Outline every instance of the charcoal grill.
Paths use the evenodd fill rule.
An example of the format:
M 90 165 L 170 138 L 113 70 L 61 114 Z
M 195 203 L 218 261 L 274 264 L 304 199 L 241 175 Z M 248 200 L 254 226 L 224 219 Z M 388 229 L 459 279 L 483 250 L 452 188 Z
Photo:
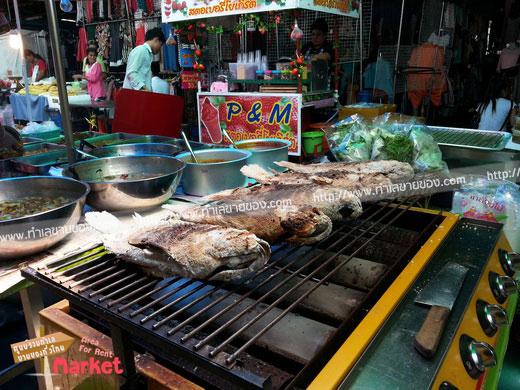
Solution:
M 390 203 L 371 205 L 357 221 L 346 220 L 336 226 L 332 234 L 314 246 L 297 248 L 284 244 L 274 246 L 272 258 L 262 270 L 239 282 L 228 284 L 215 284 L 178 277 L 159 279 L 145 274 L 140 268 L 120 260 L 101 246 L 87 252 L 72 255 L 39 269 L 27 268 L 21 272 L 26 278 L 50 289 L 69 300 L 75 312 L 91 320 L 101 328 L 107 328 L 111 331 L 116 354 L 122 358 L 128 383 L 132 383 L 135 373 L 132 356 L 132 350 L 150 351 L 159 361 L 168 363 L 178 372 L 206 386 L 220 388 L 290 388 L 307 386 L 354 330 L 363 325 L 363 320 L 378 302 L 387 299 L 399 300 L 399 294 L 404 294 L 410 285 L 396 280 L 419 250 L 446 218 L 442 213 L 426 212 L 416 209 L 407 200 L 397 204 Z

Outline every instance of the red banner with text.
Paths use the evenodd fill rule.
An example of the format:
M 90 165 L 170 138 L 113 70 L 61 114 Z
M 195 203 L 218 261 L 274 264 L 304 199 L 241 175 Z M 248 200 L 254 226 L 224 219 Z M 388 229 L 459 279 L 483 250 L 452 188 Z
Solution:
M 225 144 L 229 143 L 222 133 L 223 127 L 235 141 L 250 139 L 272 138 L 283 139 L 291 141 L 292 145 L 289 149 L 289 155 L 300 155 L 300 121 L 301 95 L 275 95 L 267 94 L 255 95 L 199 93 L 198 98 L 199 122 L 199 133 L 201 141 L 207 143 Z

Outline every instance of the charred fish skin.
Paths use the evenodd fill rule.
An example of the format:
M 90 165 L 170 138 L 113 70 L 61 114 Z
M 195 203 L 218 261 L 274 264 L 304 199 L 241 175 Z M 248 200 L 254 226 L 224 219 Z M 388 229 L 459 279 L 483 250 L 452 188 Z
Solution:
M 164 226 L 157 229 L 138 232 L 129 237 L 129 244 L 145 249 L 153 249 L 161 251 L 168 255 L 171 261 L 175 262 L 181 269 L 177 274 L 181 276 L 200 279 L 212 278 L 218 280 L 218 273 L 225 271 L 228 277 L 233 277 L 234 272 L 245 274 L 250 267 L 254 270 L 265 265 L 270 256 L 270 246 L 264 241 L 260 240 L 249 232 L 202 224 L 183 224 L 171 227 Z
M 142 226 L 137 222 L 138 228 L 132 228 L 132 224 L 124 225 L 113 216 L 107 213 L 87 213 L 86 220 L 93 227 L 105 233 L 102 240 L 106 248 L 123 260 L 137 264 L 148 273 L 158 277 L 180 276 L 197 279 L 224 280 L 228 281 L 243 278 L 263 267 L 270 258 L 271 250 L 267 242 L 246 231 L 202 224 L 195 224 L 169 218 L 165 220 L 148 222 Z M 103 225 L 108 225 L 112 233 L 107 233 Z M 106 216 L 110 217 L 107 221 Z
M 284 239 L 291 243 L 306 244 L 311 244 L 330 234 L 332 227 L 332 220 L 316 208 L 311 206 L 290 206 L 271 208 L 264 208 L 254 211 L 238 211 L 238 207 L 244 202 L 240 199 L 219 200 L 212 204 L 194 207 L 181 214 L 181 220 L 196 223 L 203 223 L 238 229 L 243 229 L 270 243 L 276 242 Z
M 362 207 L 360 199 L 353 194 L 340 188 L 331 186 L 327 186 L 283 184 L 275 183 L 276 184 L 233 189 L 214 194 L 207 197 L 207 201 L 216 201 L 215 205 L 218 206 L 220 200 L 223 204 L 232 201 L 252 201 L 263 204 L 273 204 L 270 202 L 280 202 L 284 204 L 296 206 L 304 206 L 311 205 L 321 211 L 333 221 L 339 221 L 346 217 L 357 218 L 362 212 Z
M 412 180 L 414 176 L 414 170 L 409 164 L 396 161 L 374 161 L 362 163 L 336 163 L 301 165 L 284 161 L 274 163 L 289 170 L 285 172 L 272 174 L 257 165 L 245 166 L 240 170 L 243 174 L 256 180 L 264 185 L 305 185 L 323 189 L 328 187 L 335 188 L 339 197 L 344 198 L 350 193 L 364 202 L 370 202 L 379 200 L 389 197 L 396 197 L 389 190 L 396 184 Z

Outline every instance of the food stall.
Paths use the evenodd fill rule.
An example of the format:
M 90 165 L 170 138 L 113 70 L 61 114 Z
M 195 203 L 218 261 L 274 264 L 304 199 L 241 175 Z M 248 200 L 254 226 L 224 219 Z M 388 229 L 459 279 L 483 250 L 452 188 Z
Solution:
M 334 164 L 296 164 L 286 160 L 290 145 L 294 155 L 300 154 L 301 108 L 305 105 L 303 93 L 223 93 L 198 94 L 208 141 L 218 143 L 229 132 L 239 147 L 246 137 L 252 145 L 258 138 L 287 139 L 268 160 L 258 148 L 224 148 L 198 143 L 190 143 L 166 137 L 129 134 L 82 134 L 82 140 L 65 131 L 70 153 L 84 144 L 86 161 L 67 161 L 66 148 L 43 151 L 62 155 L 43 170 L 63 163 L 63 177 L 24 177 L 0 182 L 0 294 L 20 290 L 30 282 L 33 286 L 21 292 L 30 338 L 52 338 L 60 331 L 69 341 L 66 352 L 50 346 L 51 354 L 35 361 L 41 388 L 89 386 L 93 375 L 84 371 L 72 375 L 68 369 L 80 361 L 118 368 L 98 377 L 109 387 L 141 388 L 145 377 L 149 387 L 166 388 L 173 383 L 182 388 L 257 388 L 261 389 L 324 388 L 496 388 L 518 299 L 517 279 L 520 263 L 500 224 L 421 207 L 421 198 L 436 190 L 423 184 L 445 179 L 442 156 L 433 137 L 414 124 L 404 135 L 389 125 L 370 125 L 349 121 L 332 125 L 331 151 L 345 160 Z M 48 289 L 65 300 L 44 310 L 39 289 Z M 212 4 L 194 9 L 175 3 L 176 13 L 198 16 Z M 448 290 L 447 304 L 444 295 L 425 300 L 426 292 Z M 233 122 L 256 130 L 242 137 Z M 13 355 L 21 365 L 27 355 L 14 351 Z M 459 183 L 450 181 L 445 190 L 456 190 Z M 173 15 L 173 5 L 162 13 Z M 19 165 L 21 157 L 9 162 Z M 250 178 L 258 185 L 247 186 Z
M 199 79 L 204 85 L 206 67 L 204 57 L 206 51 L 201 42 L 210 31 L 222 36 L 222 28 L 211 24 L 212 17 L 238 17 L 234 31 L 240 46 L 236 61 L 223 64 L 220 44 L 216 47 L 218 65 L 228 69 L 225 82 L 215 78 L 209 91 L 198 90 L 197 105 L 200 142 L 229 143 L 228 138 L 222 138 L 222 127 L 235 140 L 258 138 L 277 138 L 291 141 L 290 155 L 298 156 L 302 155 L 302 131 L 307 130 L 307 124 L 312 122 L 309 111 L 314 108 L 335 107 L 339 80 L 338 75 L 338 47 L 333 48 L 334 53 L 331 61 L 306 61 L 302 52 L 302 29 L 309 29 L 310 25 L 302 25 L 298 19 L 298 10 L 315 11 L 315 16 L 332 14 L 342 18 L 359 18 L 359 1 L 306 1 L 291 0 L 285 1 L 238 3 L 232 7 L 225 1 L 210 2 L 201 5 L 193 1 L 184 2 L 180 8 L 175 1 L 163 0 L 162 14 L 164 22 L 174 23 L 178 45 L 183 47 L 180 51 L 181 65 L 187 69 L 193 67 L 194 71 L 183 71 L 181 77 L 193 86 L 193 76 L 205 75 Z M 278 46 L 278 36 L 287 32 L 278 30 L 279 16 L 272 17 L 282 10 L 294 10 L 294 22 L 291 33 L 292 57 L 285 60 L 268 56 L 268 49 L 253 42 L 253 32 L 257 31 L 263 36 L 269 28 L 277 30 L 274 44 Z M 331 28 L 333 32 L 330 37 L 332 41 L 337 41 L 338 28 L 336 20 Z M 329 72 L 335 75 L 333 83 L 329 83 Z M 205 18 L 204 23 L 199 20 Z

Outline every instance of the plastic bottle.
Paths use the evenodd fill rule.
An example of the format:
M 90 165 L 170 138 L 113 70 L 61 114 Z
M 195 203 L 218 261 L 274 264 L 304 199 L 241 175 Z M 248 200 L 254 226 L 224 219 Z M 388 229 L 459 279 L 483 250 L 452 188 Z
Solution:
M 7 105 L 3 111 L 3 122 L 4 126 L 14 127 L 15 125 L 14 121 L 14 117 L 11 105 Z

